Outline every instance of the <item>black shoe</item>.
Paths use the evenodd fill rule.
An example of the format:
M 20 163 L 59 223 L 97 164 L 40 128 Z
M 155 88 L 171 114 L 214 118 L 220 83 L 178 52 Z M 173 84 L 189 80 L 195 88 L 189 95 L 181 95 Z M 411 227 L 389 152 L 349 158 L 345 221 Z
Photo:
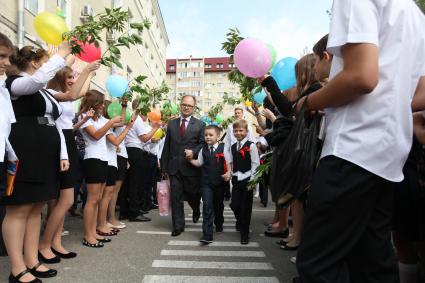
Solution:
M 282 245 L 281 244 L 280 249 L 290 251 L 296 251 L 298 248 L 298 246 L 293 246 L 293 247 L 286 245 Z
M 13 276 L 12 272 L 9 276 L 9 280 L 8 278 L 9 283 L 21 283 L 20 278 L 24 276 L 25 274 L 30 273 L 30 270 L 27 269 L 15 276 Z M 40 279 L 36 278 L 31 281 L 25 282 L 28 283 L 42 283 L 42 281 Z
M 129 218 L 129 221 L 132 222 L 147 222 L 151 221 L 151 219 L 143 215 L 138 215 L 137 217 L 133 217 Z
M 268 237 L 272 237 L 287 238 L 289 235 L 289 230 L 287 227 L 286 229 L 278 232 L 265 231 L 264 234 L 264 235 Z
M 200 217 L 200 211 L 193 211 L 193 217 L 192 215 L 193 223 L 197 223 Z
M 42 265 L 41 261 L 34 266 L 34 267 L 30 269 L 31 274 L 36 277 L 41 278 L 48 278 L 55 277 L 57 274 L 57 270 L 51 269 L 46 270 L 48 271 L 37 271 L 37 268 L 41 266 Z
M 104 246 L 104 244 L 102 242 L 98 241 L 97 243 L 93 244 L 92 244 L 85 239 L 84 239 L 82 244 L 87 247 L 94 248 L 103 248 Z
M 223 226 L 216 226 L 215 230 L 216 228 L 216 232 L 223 232 Z
M 145 207 L 144 205 L 140 211 L 143 215 L 144 214 L 148 213 L 151 209 L 151 205 L 146 205 Z M 147 213 L 142 213 L 142 211 L 145 212 Z
M 69 252 L 66 254 L 61 253 L 52 248 L 51 249 L 55 255 L 56 255 L 61 258 L 66 259 L 74 258 L 78 255 L 77 254 L 73 252 Z
M 241 242 L 240 240 L 241 245 L 245 245 L 249 244 L 249 236 L 241 236 Z
M 140 208 L 139 213 L 143 215 L 146 214 L 148 214 L 150 212 L 143 209 L 141 209 Z
M 174 237 L 179 236 L 183 231 L 184 233 L 184 228 L 183 230 L 177 229 L 176 229 L 172 231 L 171 236 Z
M 205 245 L 207 245 L 213 243 L 213 238 L 211 237 L 206 236 L 202 236 L 202 238 L 200 240 L 201 243 Z
M 151 209 L 155 210 L 158 209 L 158 205 L 154 203 L 151 205 Z
M 38 259 L 42 262 L 48 264 L 53 264 L 58 263 L 62 260 L 57 256 L 52 257 L 54 258 L 47 258 L 43 256 L 39 251 L 38 254 Z
M 103 239 L 98 239 L 97 238 L 98 242 L 103 243 L 108 243 L 112 241 L 112 239 L 108 238 L 101 238 Z

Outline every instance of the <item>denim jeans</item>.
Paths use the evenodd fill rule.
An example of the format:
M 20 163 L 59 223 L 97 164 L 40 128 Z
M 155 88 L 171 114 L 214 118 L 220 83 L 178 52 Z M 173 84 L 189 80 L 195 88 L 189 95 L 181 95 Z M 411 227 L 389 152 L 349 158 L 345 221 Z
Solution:
M 224 197 L 224 189 L 225 189 L 223 185 L 215 187 L 203 185 L 202 188 L 203 212 L 203 235 L 206 237 L 213 237 L 213 223 L 217 227 L 222 227 L 224 220 L 223 216 L 224 204 L 223 205 Z

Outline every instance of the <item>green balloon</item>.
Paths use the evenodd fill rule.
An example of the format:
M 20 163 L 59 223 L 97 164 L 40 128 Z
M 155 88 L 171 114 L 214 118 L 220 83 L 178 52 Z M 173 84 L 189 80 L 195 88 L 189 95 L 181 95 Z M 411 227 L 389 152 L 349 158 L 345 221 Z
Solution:
M 270 69 L 271 70 L 274 66 L 276 62 L 277 58 L 277 53 L 275 49 L 271 44 L 267 44 L 267 46 L 271 53 L 272 57 L 272 63 Z
M 120 103 L 116 102 L 112 102 L 108 107 L 107 112 L 110 119 L 114 118 L 115 117 L 120 115 L 121 113 L 121 107 Z
M 219 124 L 223 122 L 224 120 L 223 116 L 219 115 L 217 115 L 215 119 L 215 122 Z
M 178 108 L 176 104 L 172 103 L 171 106 L 171 113 L 173 114 L 177 114 L 178 112 Z

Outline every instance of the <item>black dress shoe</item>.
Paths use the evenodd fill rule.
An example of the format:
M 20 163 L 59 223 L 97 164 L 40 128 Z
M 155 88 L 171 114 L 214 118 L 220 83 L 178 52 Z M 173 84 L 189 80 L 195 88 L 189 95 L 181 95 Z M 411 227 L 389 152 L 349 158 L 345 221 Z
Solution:
M 51 269 L 46 270 L 48 271 L 37 271 L 37 267 L 38 268 L 42 265 L 41 261 L 34 266 L 34 267 L 30 269 L 31 274 L 36 277 L 41 278 L 48 278 L 55 277 L 57 274 L 57 270 Z
M 57 256 L 52 257 L 54 258 L 47 258 L 43 256 L 39 251 L 38 254 L 38 259 L 42 262 L 48 264 L 53 264 L 58 263 L 62 260 Z
M 185 231 L 183 230 L 176 229 L 172 231 L 171 236 L 175 237 L 178 236 L 183 232 Z
M 207 245 L 213 243 L 213 238 L 211 237 L 206 236 L 202 236 L 202 238 L 200 240 L 201 243 L 205 245 Z
M 140 208 L 139 213 L 143 215 L 144 214 L 148 214 L 149 212 L 149 211 L 142 209 L 141 210 Z
M 193 213 L 192 220 L 193 218 L 193 223 L 197 223 L 200 217 L 200 211 L 194 211 Z
M 143 215 L 138 215 L 137 217 L 133 217 L 129 218 L 129 221 L 132 222 L 147 222 L 151 221 L 151 219 Z
M 66 259 L 74 258 L 78 255 L 77 254 L 73 252 L 69 252 L 66 254 L 61 253 L 52 248 L 51 249 L 55 255 L 56 255 L 61 258 Z
M 287 238 L 289 235 L 289 230 L 288 228 L 286 229 L 278 232 L 266 231 L 265 230 L 264 235 L 268 237 L 274 237 L 283 238 Z
M 24 276 L 25 274 L 30 273 L 30 270 L 27 269 L 18 274 L 19 275 L 13 276 L 12 272 L 11 274 L 10 274 L 8 279 L 9 283 L 21 283 L 20 278 Z M 42 281 L 40 279 L 36 278 L 31 281 L 27 281 L 26 283 L 42 283 Z
M 249 236 L 241 236 L 241 241 L 239 242 L 243 245 L 245 245 L 249 244 Z

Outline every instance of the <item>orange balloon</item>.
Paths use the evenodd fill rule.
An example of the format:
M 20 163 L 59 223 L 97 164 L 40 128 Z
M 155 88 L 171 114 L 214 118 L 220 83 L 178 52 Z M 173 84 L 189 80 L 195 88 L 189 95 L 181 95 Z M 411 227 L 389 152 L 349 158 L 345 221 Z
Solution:
M 160 110 L 154 109 L 152 111 L 147 113 L 147 116 L 150 121 L 155 122 L 159 122 L 161 119 L 161 114 Z

